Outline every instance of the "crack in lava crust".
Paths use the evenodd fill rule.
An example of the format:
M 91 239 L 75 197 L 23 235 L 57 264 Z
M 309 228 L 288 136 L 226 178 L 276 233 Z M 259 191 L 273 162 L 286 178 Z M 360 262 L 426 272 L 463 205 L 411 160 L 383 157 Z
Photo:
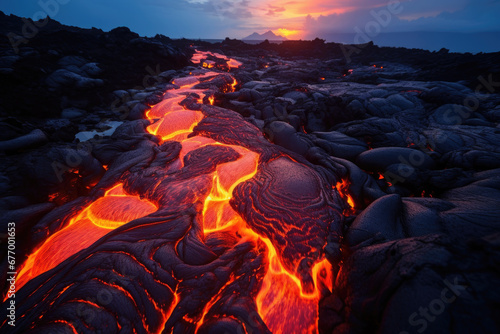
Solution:
M 120 176 L 121 181 L 74 216 L 66 226 L 48 238 L 42 246 L 28 258 L 18 278 L 19 285 L 25 285 L 19 295 L 17 332 L 46 333 L 59 330 L 91 333 L 104 326 L 109 333 L 157 333 L 242 331 L 248 333 L 317 333 L 318 302 L 324 291 L 332 288 L 331 266 L 324 256 L 327 234 L 340 234 L 341 218 L 336 191 L 308 162 L 267 142 L 257 128 L 246 122 L 235 112 L 199 103 L 207 96 L 205 87 L 218 77 L 226 84 L 218 89 L 233 91 L 237 83 L 233 77 L 217 72 L 206 72 L 198 75 L 173 80 L 180 88 L 166 93 L 165 100 L 154 106 L 145 115 L 151 122 L 143 129 L 159 139 L 159 145 L 151 145 L 149 158 L 137 168 L 130 168 Z M 239 67 L 238 62 L 226 58 L 229 67 Z M 205 54 L 199 53 L 193 58 L 201 63 Z

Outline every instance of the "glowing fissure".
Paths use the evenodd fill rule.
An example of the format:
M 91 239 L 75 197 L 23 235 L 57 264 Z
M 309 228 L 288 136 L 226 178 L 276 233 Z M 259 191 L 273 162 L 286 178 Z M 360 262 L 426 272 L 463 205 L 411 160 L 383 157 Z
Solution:
M 355 208 L 355 204 L 353 199 L 351 195 L 349 194 L 348 189 L 350 185 L 349 181 L 345 180 L 342 180 L 342 181 L 336 184 L 333 188 L 334 188 L 338 191 L 341 196 L 345 200 L 349 207 L 348 208 L 344 210 L 343 214 L 347 216 L 354 214 L 356 212 Z
M 171 82 L 181 87 L 167 92 L 165 100 L 152 107 L 145 115 L 152 122 L 147 128 L 148 132 L 160 138 L 162 143 L 166 141 L 178 141 L 182 146 L 179 158 L 181 166 L 185 156 L 190 152 L 209 145 L 227 147 L 239 153 L 239 159 L 217 165 L 211 176 L 211 190 L 204 200 L 202 216 L 205 235 L 216 231 L 227 230 L 233 231 L 245 239 L 256 241 L 262 240 L 267 247 L 267 272 L 262 283 L 261 289 L 255 301 L 260 315 L 266 324 L 273 333 L 317 333 L 318 305 L 322 289 L 332 289 L 331 265 L 324 259 L 313 266 L 313 277 L 316 289 L 313 293 L 304 293 L 298 275 L 285 269 L 273 244 L 269 239 L 253 231 L 244 220 L 230 205 L 233 191 L 239 184 L 253 178 L 258 171 L 259 154 L 241 146 L 224 144 L 202 136 L 188 137 L 204 117 L 203 112 L 184 108 L 178 104 L 190 93 L 194 93 L 205 98 L 204 90 L 192 88 L 199 83 L 201 78 L 221 74 L 217 72 L 206 72 L 199 75 L 175 79 Z M 88 247 L 111 230 L 138 218 L 146 216 L 156 211 L 157 207 L 149 201 L 125 193 L 122 184 L 118 184 L 73 217 L 67 226 L 48 238 L 40 248 L 30 255 L 17 279 L 17 284 L 19 288 L 35 277 L 53 268 L 75 253 Z M 241 63 L 221 55 L 198 51 L 193 57 L 193 62 L 202 64 L 207 55 L 226 59 L 230 68 L 239 67 Z M 207 313 L 219 296 L 215 295 L 211 302 L 207 304 L 201 317 L 197 323 L 196 332 L 204 322 Z M 175 299 L 168 310 L 162 312 L 165 324 L 179 301 L 179 295 L 175 292 Z M 120 286 L 112 285 L 116 288 L 133 300 L 129 292 Z M 238 83 L 235 78 L 227 90 L 233 91 Z M 210 104 L 214 103 L 213 95 L 208 98 Z M 147 325 L 143 318 L 145 329 Z
M 70 220 L 67 226 L 48 238 L 39 249 L 30 255 L 18 275 L 16 285 L 20 288 L 33 278 L 53 268 L 74 254 L 88 247 L 96 241 L 114 229 L 136 219 L 147 215 L 157 210 L 156 206 L 148 201 L 125 193 L 122 184 L 117 184 L 106 192 L 104 196 L 92 203 Z
M 207 57 L 212 57 L 222 59 L 226 61 L 227 65 L 230 69 L 235 68 L 242 66 L 242 63 L 234 59 L 228 58 L 227 56 L 217 53 L 197 51 L 194 55 L 193 54 L 192 61 L 193 63 L 202 65 L 204 67 L 211 68 L 214 66 L 208 66 L 211 64 L 205 61 Z

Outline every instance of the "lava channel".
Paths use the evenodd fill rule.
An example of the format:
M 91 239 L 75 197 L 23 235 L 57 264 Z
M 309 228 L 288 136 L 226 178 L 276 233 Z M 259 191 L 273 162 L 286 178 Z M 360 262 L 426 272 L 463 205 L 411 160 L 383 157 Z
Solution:
M 303 278 L 295 262 L 284 258 L 286 251 L 270 236 L 257 229 L 247 221 L 248 217 L 237 212 L 233 203 L 235 189 L 255 178 L 269 163 L 262 163 L 262 152 L 247 145 L 228 144 L 196 133 L 196 128 L 207 118 L 204 110 L 191 110 L 181 106 L 181 102 L 194 94 L 201 96 L 198 103 L 206 98 L 213 104 L 212 96 L 205 95 L 205 90 L 196 88 L 202 79 L 221 74 L 217 72 L 205 72 L 201 74 L 172 80 L 178 89 L 167 91 L 165 99 L 146 112 L 146 117 L 151 123 L 147 128 L 148 132 L 160 139 L 160 145 L 169 142 L 176 142 L 181 145 L 177 169 L 182 170 L 186 156 L 204 147 L 222 147 L 235 153 L 238 158 L 217 165 L 209 175 L 209 192 L 205 194 L 197 216 L 201 219 L 205 238 L 209 238 L 212 233 L 229 233 L 242 242 L 250 240 L 255 244 L 264 244 L 267 250 L 266 274 L 259 284 L 261 288 L 254 301 L 259 315 L 272 333 L 317 333 L 318 311 L 319 300 L 325 292 L 331 291 L 333 282 L 331 266 L 317 248 L 310 262 L 313 289 L 305 289 Z M 71 219 L 65 227 L 48 238 L 39 249 L 29 256 L 17 278 L 18 289 L 30 280 L 50 270 L 80 251 L 88 247 L 111 231 L 133 220 L 147 216 L 159 210 L 158 203 L 126 193 L 122 184 L 117 184 Z M 203 65 L 207 57 L 224 58 L 229 68 L 237 68 L 242 63 L 217 54 L 197 52 L 192 61 Z M 207 313 L 214 302 L 207 302 L 204 313 L 199 315 L 196 321 L 196 331 L 208 320 Z M 260 220 L 275 225 L 275 231 L 279 229 L 280 221 L 263 215 Z M 222 88 L 222 91 L 234 91 L 237 84 L 236 79 L 232 78 L 233 82 Z M 175 301 L 166 313 L 168 318 L 179 301 L 179 294 L 175 293 Z M 292 164 L 298 163 L 284 153 L 279 153 Z M 317 242 L 319 250 L 327 241 L 320 237 Z M 308 219 L 307 224 L 314 224 L 314 219 Z M 293 213 L 287 219 L 294 219 Z M 285 243 L 294 243 L 293 239 Z

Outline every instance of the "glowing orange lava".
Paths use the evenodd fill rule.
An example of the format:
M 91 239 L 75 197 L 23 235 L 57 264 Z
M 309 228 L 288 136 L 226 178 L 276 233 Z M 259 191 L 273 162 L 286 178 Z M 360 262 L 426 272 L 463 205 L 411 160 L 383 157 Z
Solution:
M 316 264 L 313 268 L 313 276 L 316 288 L 313 294 L 307 294 L 303 292 L 300 280 L 294 274 L 287 271 L 281 263 L 276 251 L 269 239 L 260 237 L 268 247 L 268 257 L 269 261 L 268 270 L 263 282 L 262 287 L 256 299 L 257 308 L 260 315 L 272 333 L 317 333 L 318 305 L 321 294 L 321 287 L 326 287 L 330 292 L 332 289 L 332 284 L 333 280 L 331 266 L 326 259 Z M 252 232 L 247 231 L 250 235 Z
M 136 196 L 127 195 L 123 189 L 122 184 L 119 184 L 106 192 L 104 196 L 98 199 L 87 207 L 81 212 L 71 219 L 67 226 L 51 236 L 44 243 L 38 250 L 29 256 L 17 277 L 16 285 L 20 288 L 33 278 L 53 268 L 77 252 L 88 247 L 112 230 L 135 219 L 145 216 L 156 211 L 157 207 L 153 204 Z
M 145 116 L 153 123 L 147 127 L 148 132 L 160 138 L 162 142 L 169 140 L 179 141 L 182 146 L 179 156 L 180 163 L 188 153 L 205 146 L 214 145 L 224 146 L 237 152 L 240 156 L 236 160 L 219 164 L 211 175 L 211 190 L 204 200 L 203 210 L 200 214 L 202 219 L 205 235 L 224 229 L 234 231 L 243 239 L 264 242 L 267 247 L 267 272 L 256 300 L 257 309 L 261 317 L 273 333 L 317 333 L 318 304 L 323 292 L 332 289 L 332 267 L 326 259 L 314 264 L 312 274 L 314 280 L 315 290 L 311 293 L 304 292 L 298 275 L 285 269 L 275 248 L 269 239 L 254 232 L 229 204 L 236 186 L 254 177 L 258 170 L 259 154 L 241 146 L 224 144 L 203 136 L 187 137 L 204 118 L 202 111 L 186 109 L 178 104 L 189 94 L 194 93 L 206 98 L 203 90 L 194 88 L 200 81 L 200 77 L 220 74 L 215 72 L 207 72 L 199 75 L 176 79 L 171 82 L 180 87 L 165 93 L 165 100 L 152 107 Z M 146 200 L 125 193 L 121 184 L 118 184 L 71 219 L 68 225 L 47 239 L 43 245 L 29 257 L 18 277 L 17 283 L 19 288 L 31 279 L 53 268 L 72 255 L 88 247 L 111 230 L 138 218 L 155 212 L 157 207 Z M 199 52 L 193 56 L 193 63 L 201 63 L 207 55 L 222 56 L 217 54 Z M 208 303 L 204 313 L 197 322 L 197 329 L 203 323 L 206 313 L 213 303 Z M 229 67 L 239 67 L 241 63 L 223 56 L 227 61 Z M 227 90 L 234 91 L 238 83 L 235 78 Z M 164 313 L 166 321 L 172 312 L 174 304 Z M 345 190 L 347 184 L 338 184 L 338 189 Z M 211 95 L 208 100 L 212 105 L 215 99 Z M 179 297 L 176 293 L 175 305 L 179 302 Z M 351 198 L 349 204 L 354 205 Z
M 354 214 L 356 212 L 355 209 L 355 204 L 354 200 L 350 194 L 349 194 L 348 190 L 350 183 L 346 180 L 342 180 L 341 182 L 337 183 L 337 185 L 333 188 L 336 188 L 341 196 L 348 203 L 349 207 L 348 209 L 344 210 L 343 214 L 346 215 Z
M 203 65 L 201 66 L 207 68 L 211 68 L 215 67 L 215 62 L 211 61 L 204 60 L 208 57 L 214 57 L 225 60 L 227 65 L 230 69 L 237 68 L 243 65 L 242 63 L 234 59 L 228 57 L 224 55 L 218 53 L 206 52 L 197 51 L 193 56 L 191 60 L 193 63 Z
M 166 100 L 151 109 L 147 116 L 148 118 L 163 117 L 160 121 L 147 128 L 150 133 L 160 136 L 162 140 L 171 139 L 178 140 L 182 146 L 180 157 L 181 161 L 187 153 L 204 146 L 211 145 L 219 145 L 232 148 L 240 154 L 240 158 L 235 161 L 218 165 L 217 169 L 212 175 L 212 190 L 205 200 L 202 214 L 204 234 L 230 229 L 237 232 L 245 238 L 253 241 L 262 240 L 268 247 L 268 269 L 261 288 L 256 300 L 258 311 L 264 321 L 273 333 L 317 333 L 318 305 L 322 289 L 332 290 L 332 277 L 331 266 L 326 259 L 316 264 L 313 268 L 313 278 L 317 289 L 311 294 L 307 294 L 302 291 L 301 281 L 295 274 L 287 271 L 281 263 L 277 252 L 269 239 L 259 235 L 247 227 L 246 223 L 232 208 L 229 204 L 234 188 L 239 184 L 253 177 L 257 173 L 259 155 L 245 148 L 233 145 L 228 145 L 216 142 L 211 139 L 198 136 L 187 139 L 187 135 L 202 120 L 197 117 L 195 112 L 188 110 L 179 110 L 179 106 Z M 191 79 L 184 81 L 175 78 L 174 82 L 182 87 L 176 94 L 196 93 L 203 96 L 199 90 L 192 89 L 196 84 L 198 80 Z M 197 328 L 203 323 L 206 314 L 211 305 L 207 305 L 203 315 L 198 323 Z M 233 82 L 227 90 L 234 91 L 238 83 L 234 78 Z M 179 97 L 171 97 L 171 101 L 179 102 L 183 95 Z M 177 135 L 182 132 L 186 135 L 183 139 Z M 209 102 L 213 105 L 213 97 L 209 96 Z M 169 127 L 161 127 L 164 122 Z M 203 59 L 202 55 L 194 59 Z

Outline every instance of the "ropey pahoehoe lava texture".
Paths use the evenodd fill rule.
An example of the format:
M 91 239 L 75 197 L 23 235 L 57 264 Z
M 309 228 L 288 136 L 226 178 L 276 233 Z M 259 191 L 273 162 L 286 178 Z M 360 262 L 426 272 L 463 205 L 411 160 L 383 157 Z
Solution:
M 113 136 L 113 141 L 100 147 L 101 159 L 108 162 L 108 170 L 89 196 L 69 204 L 70 210 L 56 209 L 51 217 L 66 221 L 30 255 L 18 277 L 17 310 L 19 317 L 14 329 L 3 323 L 2 332 L 31 333 L 116 333 L 216 333 L 244 331 L 248 333 L 317 333 L 320 297 L 332 289 L 332 267 L 325 255 L 328 234 L 340 235 L 343 222 L 341 212 L 345 205 L 334 184 L 304 158 L 268 142 L 258 129 L 233 111 L 203 104 L 205 86 L 213 82 L 221 90 L 234 90 L 234 77 L 218 72 L 202 72 L 172 81 L 178 88 L 165 92 L 165 99 L 146 112 L 147 120 L 134 121 L 119 129 Z M 118 155 L 112 146 L 119 142 L 130 142 L 129 155 Z

